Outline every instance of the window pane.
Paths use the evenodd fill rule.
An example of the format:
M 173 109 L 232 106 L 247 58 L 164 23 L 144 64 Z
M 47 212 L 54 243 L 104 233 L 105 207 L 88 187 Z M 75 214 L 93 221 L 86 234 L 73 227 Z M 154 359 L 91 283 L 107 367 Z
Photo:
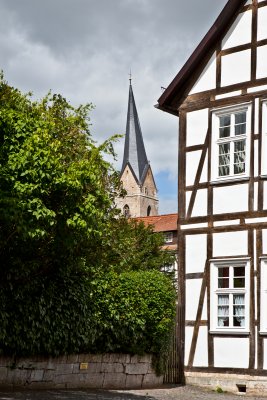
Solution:
M 219 117 L 220 124 L 219 127 L 219 136 L 220 138 L 229 137 L 230 135 L 231 115 L 226 115 L 224 116 Z
M 245 295 L 243 294 L 236 294 L 238 295 L 233 295 L 233 325 L 238 327 L 244 327 L 245 325 Z
M 219 268 L 218 269 L 218 288 L 229 288 L 229 267 L 221 267 Z
M 234 174 L 237 174 L 245 172 L 246 151 L 246 140 L 240 140 L 242 141 L 238 141 L 234 142 Z
M 229 267 L 219 267 L 218 270 L 218 276 L 221 277 L 229 277 Z
M 229 326 L 229 295 L 218 295 L 218 326 Z
M 225 143 L 223 144 L 219 144 L 219 176 L 222 176 L 229 175 L 230 171 L 230 143 Z
M 234 288 L 244 288 L 245 286 L 245 267 L 234 267 Z
M 236 136 L 244 134 L 246 134 L 246 112 L 241 112 L 243 113 L 239 113 L 235 114 L 235 134 Z

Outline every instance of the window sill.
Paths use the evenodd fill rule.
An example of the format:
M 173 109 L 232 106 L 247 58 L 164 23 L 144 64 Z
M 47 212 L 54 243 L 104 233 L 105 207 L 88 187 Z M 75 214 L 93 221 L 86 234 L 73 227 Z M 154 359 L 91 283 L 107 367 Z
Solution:
M 213 185 L 222 184 L 224 183 L 244 181 L 249 181 L 250 177 L 248 176 L 239 176 L 237 177 L 230 177 L 223 179 L 218 179 L 210 181 L 210 184 Z M 267 176 L 266 174 L 266 178 L 267 180 Z
M 247 336 L 251 333 L 247 330 L 234 330 L 231 329 L 227 330 L 210 330 L 209 333 L 213 335 L 234 335 L 232 336 L 238 335 L 242 335 Z M 267 335 L 267 332 L 266 333 Z
M 267 331 L 259 331 L 259 334 L 262 336 L 267 336 Z

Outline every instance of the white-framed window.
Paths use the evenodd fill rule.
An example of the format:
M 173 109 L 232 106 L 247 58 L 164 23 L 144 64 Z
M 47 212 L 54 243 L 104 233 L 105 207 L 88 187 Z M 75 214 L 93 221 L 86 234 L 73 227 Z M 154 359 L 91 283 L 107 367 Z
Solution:
M 171 243 L 173 240 L 173 232 L 166 232 L 165 231 L 164 236 L 165 243 Z
M 267 176 L 267 101 L 265 98 L 262 103 L 262 156 L 261 158 L 262 162 L 261 169 L 261 175 L 265 177 Z
M 267 257 L 262 257 L 261 260 L 261 279 L 260 298 L 260 333 L 267 334 Z
M 227 108 L 213 110 L 212 127 L 212 181 L 235 180 L 245 178 L 249 176 L 250 145 L 251 123 L 251 104 L 247 103 L 233 107 L 225 107 Z
M 249 304 L 250 282 L 250 275 L 249 271 L 250 265 L 248 258 L 240 259 L 211 260 L 210 265 L 210 286 L 211 327 L 210 331 L 214 333 L 243 333 L 245 334 L 249 332 Z

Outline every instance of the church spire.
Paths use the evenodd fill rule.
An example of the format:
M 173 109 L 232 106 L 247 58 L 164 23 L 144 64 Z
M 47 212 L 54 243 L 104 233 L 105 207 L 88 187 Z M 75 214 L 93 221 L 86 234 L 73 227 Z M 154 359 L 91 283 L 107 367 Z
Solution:
M 132 87 L 132 77 L 130 72 L 130 77 L 128 107 L 125 142 L 123 162 L 121 172 L 122 174 L 127 164 L 129 164 L 139 184 L 142 184 L 149 166 L 149 164 L 146 153 L 144 145 L 142 133 L 137 111 L 133 92 Z

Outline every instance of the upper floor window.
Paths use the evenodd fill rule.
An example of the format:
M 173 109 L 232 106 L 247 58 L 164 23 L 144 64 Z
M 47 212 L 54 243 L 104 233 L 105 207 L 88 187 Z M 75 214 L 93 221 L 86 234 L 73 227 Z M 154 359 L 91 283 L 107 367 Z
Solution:
M 232 332 L 240 332 L 247 333 L 249 328 L 249 261 L 244 259 L 229 260 L 212 261 L 211 266 L 211 330 L 215 332 L 225 333 Z
M 238 107 L 216 110 L 213 114 L 213 124 L 212 131 L 213 135 L 212 152 L 212 180 L 217 181 L 242 178 L 249 176 L 249 159 L 250 137 L 250 105 L 243 105 Z
M 149 205 L 147 209 L 147 216 L 150 216 L 151 212 L 151 206 Z
M 173 241 L 173 232 L 166 232 L 165 231 L 164 236 L 165 243 L 169 243 Z

